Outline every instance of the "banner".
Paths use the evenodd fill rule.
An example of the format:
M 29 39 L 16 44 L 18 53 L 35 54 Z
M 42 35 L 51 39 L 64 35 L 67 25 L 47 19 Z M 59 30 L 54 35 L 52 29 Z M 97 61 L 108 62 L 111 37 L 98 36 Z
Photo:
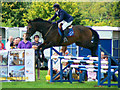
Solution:
M 35 53 L 33 52 L 36 52 L 32 49 L 15 49 L 11 50 L 8 50 L 10 51 L 4 50 L 0 51 L 0 81 L 9 81 L 7 82 L 14 81 L 35 81 Z

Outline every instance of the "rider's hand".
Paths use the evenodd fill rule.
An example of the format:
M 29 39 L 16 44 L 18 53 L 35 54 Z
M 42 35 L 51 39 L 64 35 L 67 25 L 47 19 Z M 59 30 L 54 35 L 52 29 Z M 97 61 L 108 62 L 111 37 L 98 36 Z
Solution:
M 50 21 L 51 21 L 51 19 L 47 20 Z
M 34 45 L 31 47 L 34 48 L 36 50 L 38 46 Z

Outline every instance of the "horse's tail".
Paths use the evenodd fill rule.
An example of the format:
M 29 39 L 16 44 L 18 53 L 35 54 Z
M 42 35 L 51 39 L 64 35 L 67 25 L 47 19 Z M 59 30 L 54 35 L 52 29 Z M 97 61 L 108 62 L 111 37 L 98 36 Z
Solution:
M 94 47 L 98 47 L 99 42 L 100 43 L 99 39 L 99 35 L 96 31 L 91 28 L 89 28 L 92 32 L 92 37 L 93 45 Z

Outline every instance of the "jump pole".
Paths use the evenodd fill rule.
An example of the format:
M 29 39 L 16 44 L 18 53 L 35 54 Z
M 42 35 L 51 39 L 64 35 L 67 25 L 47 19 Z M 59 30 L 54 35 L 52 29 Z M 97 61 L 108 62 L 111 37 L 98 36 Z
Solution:
M 53 75 L 52 62 L 52 57 L 51 59 L 52 55 L 52 48 L 50 48 L 50 82 L 54 82 L 53 81 L 52 77 L 53 79 Z
M 100 86 L 101 74 L 101 52 L 100 47 L 101 49 L 101 45 L 98 45 L 98 86 Z

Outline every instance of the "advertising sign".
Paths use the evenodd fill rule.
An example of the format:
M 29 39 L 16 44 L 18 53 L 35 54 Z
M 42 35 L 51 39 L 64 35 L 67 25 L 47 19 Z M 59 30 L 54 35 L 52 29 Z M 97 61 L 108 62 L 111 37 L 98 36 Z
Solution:
M 0 81 L 35 81 L 35 62 L 34 64 L 35 58 L 35 54 L 33 49 L 14 49 L 12 50 L 7 51 L 5 50 L 0 51 Z

